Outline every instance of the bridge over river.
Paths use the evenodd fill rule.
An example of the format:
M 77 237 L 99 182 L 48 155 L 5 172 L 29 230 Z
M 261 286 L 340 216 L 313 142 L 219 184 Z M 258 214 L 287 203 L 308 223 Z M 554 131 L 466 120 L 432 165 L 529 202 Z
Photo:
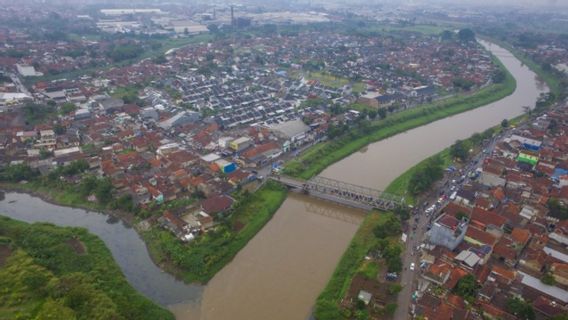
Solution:
M 317 176 L 307 181 L 286 176 L 278 175 L 273 175 L 269 177 L 293 189 L 300 191 L 311 196 L 343 205 L 360 209 L 367 210 L 376 209 L 386 211 L 392 210 L 404 204 L 404 198 L 371 188 L 352 184 L 328 178 Z

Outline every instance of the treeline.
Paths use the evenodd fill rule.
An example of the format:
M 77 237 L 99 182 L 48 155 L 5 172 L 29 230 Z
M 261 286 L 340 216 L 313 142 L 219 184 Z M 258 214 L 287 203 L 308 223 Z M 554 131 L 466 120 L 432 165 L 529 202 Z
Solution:
M 442 158 L 438 155 L 430 158 L 425 162 L 423 166 L 419 167 L 413 174 L 410 179 L 408 190 L 411 194 L 415 196 L 420 194 L 428 190 L 435 182 L 443 177 L 444 169 L 444 162 Z
M 0 245 L 9 256 L 0 269 L 0 314 L 11 319 L 58 319 L 62 320 L 75 319 L 175 319 L 170 312 L 156 305 L 138 293 L 129 285 L 103 242 L 83 229 L 75 228 L 62 228 L 47 224 L 28 224 L 0 216 Z
M 20 187 L 28 187 L 34 190 L 44 191 L 57 196 L 57 199 L 64 205 L 81 205 L 90 207 L 94 206 L 98 209 L 116 209 L 137 214 L 140 208 L 135 206 L 131 195 L 114 196 L 114 188 L 109 178 L 98 177 L 88 173 L 89 165 L 86 160 L 77 160 L 65 166 L 60 166 L 49 172 L 46 176 L 41 176 L 38 170 L 33 169 L 24 164 L 11 165 L 0 169 L 0 182 L 17 183 L 24 181 L 30 182 Z M 79 182 L 70 182 L 74 177 L 78 178 Z M 93 195 L 96 199 L 87 199 Z

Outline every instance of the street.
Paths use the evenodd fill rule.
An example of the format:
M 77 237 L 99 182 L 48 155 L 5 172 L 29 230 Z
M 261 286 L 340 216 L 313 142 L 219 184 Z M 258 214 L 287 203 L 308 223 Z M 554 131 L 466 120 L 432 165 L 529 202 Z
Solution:
M 411 318 L 410 313 L 410 306 L 415 303 L 412 296 L 417 289 L 419 275 L 422 271 L 420 267 L 420 260 L 421 250 L 416 248 L 427 241 L 428 224 L 432 222 L 438 215 L 441 209 L 445 207 L 450 201 L 449 196 L 454 190 L 459 190 L 462 186 L 470 181 L 469 173 L 475 172 L 476 168 L 481 167 L 482 163 L 486 157 L 492 153 L 498 141 L 504 136 L 510 134 L 511 128 L 494 137 L 481 147 L 482 151 L 470 158 L 466 165 L 460 170 L 456 170 L 452 172 L 447 172 L 442 180 L 436 183 L 437 189 L 435 186 L 430 193 L 418 201 L 408 222 L 409 224 L 407 239 L 404 252 L 401 258 L 403 263 L 403 270 L 400 276 L 400 281 L 402 288 L 398 295 L 397 302 L 398 306 L 394 316 L 395 320 L 402 320 Z M 431 205 L 435 205 L 434 211 L 428 214 L 424 210 Z M 415 263 L 415 268 L 412 272 L 409 267 L 411 263 Z M 440 196 L 445 196 L 444 200 L 439 202 Z M 454 179 L 457 183 L 453 183 Z M 415 231 L 412 230 L 416 227 Z

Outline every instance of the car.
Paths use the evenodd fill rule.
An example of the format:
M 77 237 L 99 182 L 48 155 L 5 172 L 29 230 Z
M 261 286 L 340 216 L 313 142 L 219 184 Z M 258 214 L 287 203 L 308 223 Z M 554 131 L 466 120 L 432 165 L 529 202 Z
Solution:
M 410 265 L 410 270 L 413 271 L 415 270 L 415 264 L 413 261 Z

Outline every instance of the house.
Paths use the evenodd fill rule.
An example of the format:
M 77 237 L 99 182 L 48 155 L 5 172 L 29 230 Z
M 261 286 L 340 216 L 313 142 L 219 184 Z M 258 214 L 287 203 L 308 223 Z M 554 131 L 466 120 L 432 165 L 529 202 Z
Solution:
M 432 244 L 439 245 L 443 246 L 453 251 L 463 240 L 465 236 L 467 230 L 468 224 L 466 221 L 461 221 L 454 217 L 446 214 L 443 214 L 435 220 L 432 226 L 430 233 L 430 241 Z
M 184 124 L 196 122 L 200 119 L 200 115 L 198 112 L 188 111 L 183 111 L 178 113 L 170 118 L 159 123 L 159 127 L 165 130 L 169 130 L 175 127 L 184 125 Z
M 283 146 L 283 151 L 286 152 L 290 151 L 303 144 L 308 140 L 308 132 L 310 131 L 310 127 L 305 124 L 301 119 L 296 119 L 277 124 L 270 127 L 271 132 L 278 137 L 284 141 Z
M 99 103 L 100 108 L 106 113 L 109 114 L 120 111 L 122 106 L 124 105 L 124 101 L 122 99 L 110 98 L 105 98 L 107 99 L 100 100 Z
M 230 209 L 234 201 L 231 197 L 224 195 L 215 195 L 206 199 L 201 202 L 201 211 L 210 216 L 214 217 L 220 214 L 222 214 Z
M 162 226 L 170 231 L 176 235 L 176 237 L 182 238 L 185 234 L 189 233 L 189 228 L 187 223 L 179 217 L 174 214 L 167 209 L 163 214 L 158 220 L 162 225 Z

